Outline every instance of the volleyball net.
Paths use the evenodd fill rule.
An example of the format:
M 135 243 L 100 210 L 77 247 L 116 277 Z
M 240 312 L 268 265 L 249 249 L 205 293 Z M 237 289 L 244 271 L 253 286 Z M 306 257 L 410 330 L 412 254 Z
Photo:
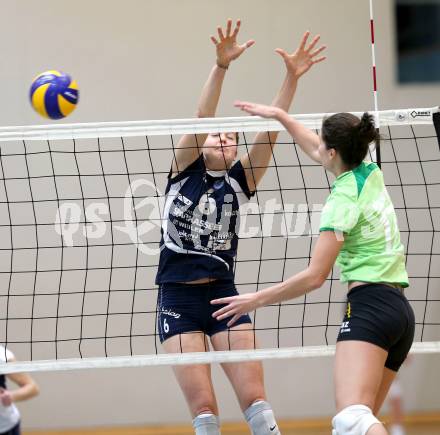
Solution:
M 254 292 L 283 280 L 307 267 L 319 230 L 320 213 L 330 190 L 332 178 L 300 150 L 277 122 L 254 117 L 17 127 L 0 128 L 0 343 L 12 350 L 21 362 L 1 364 L 1 373 L 85 368 L 242 361 L 256 359 L 331 355 L 345 308 L 347 288 L 340 284 L 337 269 L 333 271 L 322 288 L 300 298 L 260 309 L 251 315 L 260 346 L 257 350 L 164 355 L 159 341 L 157 323 L 157 287 L 154 282 L 158 264 L 160 235 L 165 187 L 175 147 L 181 134 L 239 132 L 239 155 L 248 151 L 256 132 L 280 131 L 267 172 L 250 202 L 240 209 L 240 241 L 235 266 L 235 282 L 239 292 Z M 381 153 L 372 152 L 371 159 L 379 161 L 398 217 L 411 285 L 406 294 L 416 314 L 416 333 L 413 351 L 421 353 L 440 352 L 440 115 L 438 108 L 416 109 L 380 111 Z M 294 116 L 308 127 L 319 131 L 325 114 Z

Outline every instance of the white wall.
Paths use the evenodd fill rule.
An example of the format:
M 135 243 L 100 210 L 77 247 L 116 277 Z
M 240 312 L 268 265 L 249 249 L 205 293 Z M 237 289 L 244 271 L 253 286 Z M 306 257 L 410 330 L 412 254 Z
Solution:
M 219 24 L 223 24 L 227 17 L 240 17 L 243 21 L 241 39 L 255 38 L 257 44 L 229 69 L 219 115 L 237 114 L 231 103 L 237 98 L 269 102 L 278 86 L 283 74 L 282 60 L 272 50 L 277 47 L 293 49 L 305 29 L 322 34 L 323 42 L 329 45 L 328 60 L 303 80 L 292 111 L 301 113 L 367 109 L 372 107 L 371 55 L 369 29 L 369 9 L 367 0 L 340 0 L 332 2 L 322 0 L 268 1 L 260 0 L 184 1 L 174 0 L 161 1 L 129 0 L 124 2 L 99 0 L 70 3 L 51 0 L 36 2 L 17 0 L 13 2 L 2 1 L 1 29 L 3 37 L 0 42 L 3 63 L 2 74 L 4 111 L 1 115 L 1 125 L 44 123 L 29 107 L 27 93 L 33 77 L 46 69 L 59 69 L 71 73 L 79 82 L 81 94 L 80 106 L 68 121 L 75 122 L 192 117 L 199 92 L 214 59 L 214 50 L 209 38 Z M 434 105 L 439 96 L 439 86 L 398 86 L 395 82 L 395 45 L 392 0 L 375 2 L 379 104 L 382 109 L 404 106 Z
M 219 116 L 238 115 L 232 106 L 233 99 L 247 99 L 269 103 L 283 77 L 283 63 L 272 50 L 277 47 L 293 49 L 305 29 L 321 33 L 323 42 L 328 44 L 328 60 L 317 67 L 301 81 L 292 112 L 305 113 L 371 109 L 373 105 L 368 0 L 250 0 L 232 1 L 173 0 L 151 1 L 79 0 L 72 2 L 53 0 L 28 1 L 22 0 L 1 0 L 0 49 L 3 67 L 0 71 L 3 108 L 0 117 L 1 126 L 46 123 L 33 112 L 28 102 L 28 90 L 32 79 L 37 73 L 49 69 L 59 69 L 74 75 L 80 86 L 80 105 L 67 122 L 149 119 L 185 118 L 193 116 L 201 87 L 215 59 L 209 36 L 229 17 L 240 17 L 243 22 L 240 40 L 254 38 L 257 44 L 229 68 L 219 112 Z M 182 396 L 169 368 L 127 369 L 41 374 L 34 375 L 42 387 L 40 399 L 22 405 L 25 426 L 35 428 L 185 422 L 189 418 Z M 332 359 L 266 362 L 266 380 L 269 398 L 278 416 L 284 418 L 332 415 L 334 410 L 331 375 Z M 381 109 L 433 106 L 439 103 L 440 86 L 399 86 L 395 81 L 395 48 L 392 0 L 375 1 L 379 104 Z M 407 395 L 407 407 L 412 410 L 440 409 L 439 379 L 436 375 L 440 357 L 417 357 L 402 376 Z M 223 420 L 238 420 L 240 413 L 225 378 L 214 369 L 215 379 Z

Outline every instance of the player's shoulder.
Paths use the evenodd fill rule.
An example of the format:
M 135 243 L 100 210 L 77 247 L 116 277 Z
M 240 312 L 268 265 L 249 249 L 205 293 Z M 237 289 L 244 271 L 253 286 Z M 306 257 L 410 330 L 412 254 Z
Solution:
M 345 197 L 352 200 L 357 200 L 362 192 L 367 182 L 370 177 L 381 173 L 380 169 L 376 163 L 363 161 L 360 165 L 355 168 L 340 175 L 335 181 L 332 188 L 332 192 L 336 195 Z

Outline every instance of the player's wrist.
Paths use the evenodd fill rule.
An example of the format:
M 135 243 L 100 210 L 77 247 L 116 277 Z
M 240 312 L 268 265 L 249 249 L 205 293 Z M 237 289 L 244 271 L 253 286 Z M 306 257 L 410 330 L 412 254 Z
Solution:
M 288 68 L 287 73 L 287 75 L 290 80 L 295 81 L 299 80 L 299 79 L 303 74 L 304 73 L 299 73 L 295 70 L 289 70 Z
M 227 70 L 229 68 L 230 62 L 224 61 L 226 60 L 218 59 L 217 58 L 216 63 L 217 67 L 221 69 Z
M 287 114 L 288 113 L 284 110 L 278 107 L 274 107 L 273 110 L 273 119 L 274 119 L 281 122 L 281 121 Z

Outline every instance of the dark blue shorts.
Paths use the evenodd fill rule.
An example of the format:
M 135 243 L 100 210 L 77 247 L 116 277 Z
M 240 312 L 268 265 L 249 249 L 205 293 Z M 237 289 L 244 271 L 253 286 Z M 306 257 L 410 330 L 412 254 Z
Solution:
M 20 421 L 18 424 L 11 429 L 10 430 L 6 432 L 2 432 L 0 435 L 19 435 L 21 434 L 20 425 Z
M 347 308 L 337 341 L 365 341 L 376 345 L 387 351 L 388 356 L 384 366 L 397 372 L 407 356 L 413 342 L 415 327 L 415 320 L 413 311 L 407 299 L 400 290 L 381 284 L 365 284 L 354 287 L 348 294 Z
M 218 321 L 212 317 L 212 313 L 221 308 L 224 305 L 211 305 L 209 301 L 219 298 L 238 295 L 238 293 L 233 282 L 229 280 L 218 280 L 210 283 L 202 284 L 166 283 L 160 285 L 158 296 L 158 330 L 161 343 L 174 335 L 192 332 L 202 332 L 207 335 L 210 336 L 222 331 L 228 330 L 227 323 L 229 319 Z M 250 324 L 252 319 L 247 315 L 242 315 L 234 324 L 234 326 L 241 324 Z

